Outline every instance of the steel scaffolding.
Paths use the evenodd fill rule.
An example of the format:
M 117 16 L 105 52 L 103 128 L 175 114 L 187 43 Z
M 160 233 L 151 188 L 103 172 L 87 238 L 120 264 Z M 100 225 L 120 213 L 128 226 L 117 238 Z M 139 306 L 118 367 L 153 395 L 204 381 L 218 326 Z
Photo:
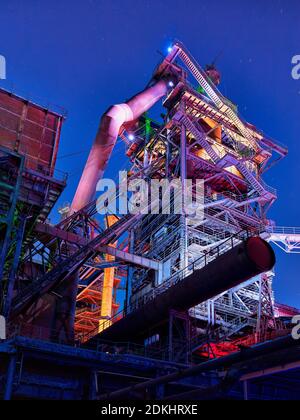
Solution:
M 276 190 L 264 182 L 263 174 L 287 154 L 287 149 L 266 136 L 258 129 L 240 118 L 236 106 L 218 90 L 220 75 L 216 69 L 204 70 L 181 43 L 177 43 L 155 71 L 147 89 L 128 102 L 154 95 L 158 88 L 158 98 L 166 92 L 163 102 L 164 114 L 161 122 L 153 121 L 146 112 L 136 119 L 130 119 L 121 126 L 119 137 L 125 144 L 129 161 L 125 173 L 128 181 L 181 180 L 180 189 L 173 192 L 160 190 L 157 212 L 146 212 L 99 216 L 99 203 L 92 201 L 79 210 L 64 207 L 62 221 L 54 227 L 39 215 L 35 220 L 26 248 L 20 259 L 17 278 L 19 287 L 14 293 L 10 315 L 13 322 L 23 324 L 26 331 L 29 322 L 38 328 L 46 322 L 48 335 L 69 342 L 79 341 L 86 342 L 125 316 L 129 315 L 195 271 L 204 268 L 251 236 L 262 236 L 271 241 L 275 241 L 275 234 L 281 234 L 280 241 L 287 240 L 286 232 L 277 232 L 266 214 L 277 198 Z M 197 354 L 203 358 L 232 351 L 243 339 L 259 341 L 281 326 L 274 321 L 275 312 L 271 280 L 270 274 L 254 278 L 186 311 L 179 316 L 188 318 L 188 322 L 182 323 L 186 330 L 173 335 L 174 310 L 170 312 L 170 320 L 161 327 L 145 332 L 142 340 L 150 347 L 173 348 L 168 354 L 170 358 L 178 359 L 171 337 L 176 340 L 188 337 L 186 360 Z M 197 180 L 201 180 L 201 203 L 187 202 L 185 196 L 186 191 L 194 198 L 197 192 Z M 47 195 L 47 209 L 51 208 L 60 192 L 58 188 L 49 188 L 55 196 Z M 165 197 L 170 193 L 170 213 L 160 212 Z M 120 183 L 115 190 L 118 199 L 122 196 L 122 187 Z M 296 232 L 290 232 L 293 236 L 293 249 L 297 249 Z M 174 212 L 179 200 L 184 212 Z M 98 141 L 104 141 L 105 133 L 100 130 Z M 135 194 L 129 194 L 125 199 L 128 205 Z M 103 173 L 106 162 L 100 156 Z M 107 224 L 108 218 L 114 218 L 115 224 Z M 124 103 L 120 109 L 130 109 Z

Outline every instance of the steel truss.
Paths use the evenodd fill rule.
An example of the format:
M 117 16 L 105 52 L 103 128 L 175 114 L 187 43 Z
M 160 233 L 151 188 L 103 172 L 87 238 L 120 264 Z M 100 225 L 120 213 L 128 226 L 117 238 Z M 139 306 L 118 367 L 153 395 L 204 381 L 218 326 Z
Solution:
M 34 235 L 28 243 L 19 268 L 17 292 L 13 302 L 12 317 L 21 317 L 25 322 L 32 321 L 44 311 L 43 299 L 47 294 L 59 300 L 59 288 L 66 283 L 72 274 L 79 273 L 79 284 L 75 325 L 77 338 L 84 341 L 98 333 L 104 274 L 106 269 L 114 268 L 113 302 L 112 317 L 107 320 L 107 327 L 128 312 L 132 311 L 162 288 L 171 286 L 172 280 L 190 272 L 191 267 L 212 260 L 228 249 L 229 244 L 235 245 L 247 235 L 268 234 L 274 239 L 275 232 L 271 232 L 267 212 L 277 198 L 276 190 L 266 184 L 262 178 L 264 173 L 287 154 L 287 149 L 266 136 L 238 116 L 234 105 L 222 95 L 182 44 L 176 43 L 171 52 L 153 74 L 155 79 L 173 75 L 176 82 L 164 102 L 166 113 L 162 124 L 158 124 L 145 115 L 129 127 L 123 127 L 120 137 L 124 140 L 131 163 L 127 179 L 159 180 L 177 178 L 183 179 L 204 180 L 204 201 L 202 205 L 202 215 L 196 217 L 186 214 L 140 214 L 123 216 L 112 226 L 106 229 L 104 216 L 99 218 L 95 201 L 79 211 L 66 217 L 56 226 L 43 223 L 36 223 Z M 194 351 L 205 344 L 234 340 L 251 333 L 272 328 L 271 323 L 262 322 L 263 317 L 273 312 L 273 299 L 266 299 L 265 281 L 257 278 L 190 310 L 191 326 L 189 337 Z M 125 289 L 124 313 L 118 312 L 117 288 Z M 134 135 L 134 141 L 129 140 L 127 129 Z M 293 240 L 293 249 L 298 249 L 299 242 Z M 118 240 L 116 247 L 110 246 Z
M 198 220 L 189 216 L 163 215 L 146 215 L 136 227 L 134 253 L 154 258 L 162 262 L 165 270 L 166 288 L 168 282 L 167 278 L 174 276 L 183 268 L 210 254 L 211 250 L 226 247 L 226 239 L 234 237 L 241 232 L 252 234 L 261 234 L 268 229 L 270 222 L 267 217 L 267 212 L 277 198 L 276 190 L 265 183 L 262 178 L 263 173 L 287 154 L 287 149 L 266 137 L 253 126 L 240 119 L 228 100 L 224 98 L 208 78 L 202 69 L 181 44 L 176 43 L 171 53 L 158 68 L 156 76 L 172 71 L 178 74 L 179 60 L 186 68 L 181 72 L 177 84 L 163 103 L 167 111 L 164 125 L 158 128 L 153 124 L 151 136 L 144 136 L 142 128 L 144 121 L 139 122 L 135 134 L 139 146 L 131 158 L 133 164 L 131 169 L 133 173 L 145 173 L 144 179 L 147 179 L 147 171 L 154 173 L 156 178 L 205 179 L 203 212 L 205 216 Z M 269 314 L 267 329 L 275 328 L 270 321 L 270 314 L 274 312 L 272 299 L 266 300 L 265 277 L 255 279 L 191 310 L 190 314 L 197 322 L 204 332 L 191 338 L 195 349 L 208 340 L 218 342 L 234 339 L 246 334 L 251 334 L 266 328 L 263 318 Z M 133 274 L 132 285 L 131 308 L 136 308 L 147 301 L 147 296 L 152 294 L 153 287 L 160 287 L 149 271 L 144 269 L 136 269 Z M 188 79 L 188 73 L 195 78 L 205 93 L 200 94 Z

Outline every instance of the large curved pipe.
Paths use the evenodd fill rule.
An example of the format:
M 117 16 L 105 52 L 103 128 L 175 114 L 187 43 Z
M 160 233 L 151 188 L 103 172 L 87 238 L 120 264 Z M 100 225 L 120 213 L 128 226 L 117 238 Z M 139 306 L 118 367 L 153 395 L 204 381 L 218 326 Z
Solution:
M 161 80 L 152 86 L 139 93 L 125 103 L 112 106 L 103 116 L 101 120 L 98 132 L 91 150 L 83 172 L 76 192 L 71 207 L 71 213 L 78 211 L 89 203 L 93 198 L 95 194 L 98 181 L 102 178 L 120 131 L 121 127 L 124 123 L 130 122 L 135 120 L 148 110 L 161 98 L 166 95 L 168 88 L 168 84 L 166 80 Z
M 254 237 L 248 239 L 219 257 L 200 270 L 196 270 L 184 279 L 157 296 L 156 298 L 120 320 L 102 332 L 97 338 L 114 341 L 131 340 L 139 340 L 139 338 L 145 338 L 149 333 L 149 329 L 152 328 L 168 318 L 170 310 L 174 309 L 182 311 L 191 308 L 228 290 L 242 283 L 247 280 L 272 269 L 275 263 L 275 255 L 273 250 L 269 244 L 259 237 Z

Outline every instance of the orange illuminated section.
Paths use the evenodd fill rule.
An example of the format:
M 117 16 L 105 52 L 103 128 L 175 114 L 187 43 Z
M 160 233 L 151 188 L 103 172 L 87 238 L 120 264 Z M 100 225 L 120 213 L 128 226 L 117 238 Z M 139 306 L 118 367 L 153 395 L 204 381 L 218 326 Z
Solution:
M 207 125 L 210 129 L 209 134 L 211 138 L 212 138 L 219 143 L 223 142 L 222 141 L 222 129 L 220 125 L 210 118 L 206 117 L 203 117 L 203 120 Z
M 99 328 L 99 332 L 101 332 L 107 328 L 111 325 L 111 319 L 113 311 L 113 294 L 115 278 L 115 267 L 104 268 L 104 274 L 102 294 L 102 298 L 100 314 Z M 111 215 L 107 215 L 107 226 L 108 228 L 114 225 L 118 220 L 117 216 Z M 106 255 L 105 258 L 107 262 L 112 262 L 116 259 L 110 255 Z M 109 245 L 113 247 L 116 247 L 117 242 Z

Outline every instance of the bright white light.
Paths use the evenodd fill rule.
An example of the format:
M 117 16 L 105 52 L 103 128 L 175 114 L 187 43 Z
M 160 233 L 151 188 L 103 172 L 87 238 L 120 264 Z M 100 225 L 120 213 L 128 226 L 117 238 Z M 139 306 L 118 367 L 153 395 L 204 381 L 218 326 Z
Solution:
M 132 134 L 129 134 L 128 138 L 131 142 L 132 141 L 135 139 L 135 136 Z
M 173 47 L 172 46 L 169 46 L 167 50 L 169 54 L 170 52 L 171 54 Z
M 173 86 L 174 88 L 174 83 L 171 81 L 169 81 L 168 86 L 172 88 Z

